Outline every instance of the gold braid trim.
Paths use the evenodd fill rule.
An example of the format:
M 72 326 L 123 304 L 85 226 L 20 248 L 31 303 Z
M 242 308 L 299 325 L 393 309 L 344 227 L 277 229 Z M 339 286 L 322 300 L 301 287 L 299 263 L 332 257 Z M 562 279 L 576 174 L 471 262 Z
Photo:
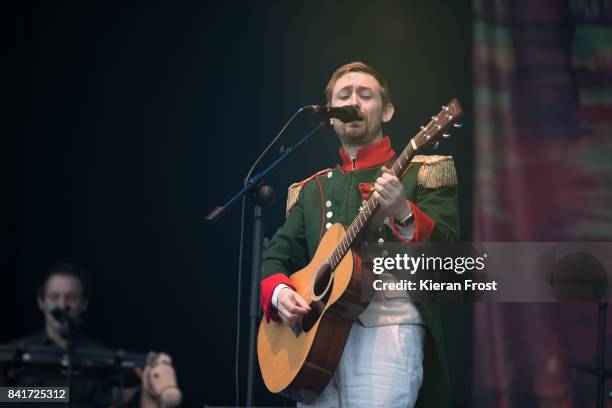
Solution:
M 453 158 L 452 156 L 428 155 L 417 155 L 412 160 L 412 162 L 421 164 L 418 175 L 418 184 L 426 188 L 431 188 L 433 189 L 445 187 L 453 187 L 458 185 L 457 176 Z
M 296 204 L 301 190 L 304 185 L 312 180 L 317 177 L 326 173 L 333 168 L 329 168 L 320 171 L 314 174 L 306 179 L 296 183 L 291 184 L 288 189 L 288 192 L 286 208 L 286 216 L 288 216 L 292 208 Z
M 300 190 L 301 190 L 302 186 L 302 184 L 298 182 L 299 183 L 294 183 L 289 186 L 288 191 L 287 201 L 286 208 L 286 217 L 288 216 L 291 210 L 296 203 L 298 199 Z

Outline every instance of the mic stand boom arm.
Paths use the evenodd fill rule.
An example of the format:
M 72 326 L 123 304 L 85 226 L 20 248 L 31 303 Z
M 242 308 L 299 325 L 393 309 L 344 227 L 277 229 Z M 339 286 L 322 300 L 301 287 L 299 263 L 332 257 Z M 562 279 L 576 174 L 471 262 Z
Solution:
M 285 148 L 280 157 L 279 157 L 260 173 L 245 181 L 245 186 L 225 203 L 224 205 L 218 206 L 205 216 L 205 220 L 208 222 L 214 223 L 224 216 L 226 211 L 236 204 L 243 196 L 250 192 L 254 192 L 255 188 L 261 184 L 267 175 L 271 173 L 276 167 L 313 135 L 319 130 L 326 125 L 325 122 L 321 122 L 320 124 L 308 133 L 292 147 Z

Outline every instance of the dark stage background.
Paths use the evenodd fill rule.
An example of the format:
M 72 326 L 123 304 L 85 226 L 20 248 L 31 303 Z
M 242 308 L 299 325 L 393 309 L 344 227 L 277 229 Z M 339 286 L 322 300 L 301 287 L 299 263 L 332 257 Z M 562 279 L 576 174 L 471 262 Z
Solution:
M 397 114 L 387 130 L 397 151 L 440 106 L 456 95 L 466 109 L 466 127 L 442 145 L 439 154 L 454 154 L 460 178 L 462 239 L 471 239 L 472 156 L 471 93 L 471 4 L 465 1 L 307 2 L 196 2 L 164 7 L 142 6 L 120 2 L 105 2 L 97 5 L 34 3 L 15 11 L 17 73 L 13 84 L 20 88 L 12 103 L 17 148 L 11 160 L 8 224 L 3 291 L 7 302 L 0 331 L 1 342 L 41 329 L 42 317 L 35 304 L 34 289 L 38 276 L 57 260 L 68 259 L 80 264 L 91 274 L 95 291 L 83 331 L 109 346 L 135 351 L 164 350 L 173 355 L 186 406 L 234 404 L 234 361 L 239 207 L 214 226 L 204 224 L 202 216 L 237 190 L 249 166 L 289 116 L 302 104 L 324 103 L 323 88 L 336 66 L 359 59 L 376 66 L 389 81 Z M 288 160 L 268 182 L 277 189 L 277 203 L 268 211 L 267 230 L 270 235 L 282 222 L 287 185 L 337 162 L 335 134 L 326 129 Z M 454 306 L 445 315 L 456 406 L 469 406 L 472 328 L 470 305 Z M 280 144 L 288 145 L 316 123 L 316 118 L 303 116 L 294 123 Z M 258 383 L 256 404 L 282 404 Z M 247 340 L 247 290 L 243 291 L 243 347 Z M 242 347 L 241 393 L 245 386 L 246 349 Z M 247 228 L 245 271 L 249 274 L 250 232 Z

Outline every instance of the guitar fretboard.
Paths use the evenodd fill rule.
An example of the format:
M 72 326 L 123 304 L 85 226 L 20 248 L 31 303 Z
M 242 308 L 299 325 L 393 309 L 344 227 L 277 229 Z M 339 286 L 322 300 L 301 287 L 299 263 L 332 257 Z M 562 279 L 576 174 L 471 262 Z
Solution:
M 369 199 L 362 204 L 362 209 L 355 219 L 346 230 L 346 235 L 337 246 L 333 253 L 329 257 L 328 262 L 333 270 L 338 265 L 352 245 L 368 223 L 376 213 L 380 207 L 376 199 L 371 195 Z M 398 177 L 402 175 L 402 171 L 410 162 L 416 151 L 409 144 L 395 161 L 390 170 Z

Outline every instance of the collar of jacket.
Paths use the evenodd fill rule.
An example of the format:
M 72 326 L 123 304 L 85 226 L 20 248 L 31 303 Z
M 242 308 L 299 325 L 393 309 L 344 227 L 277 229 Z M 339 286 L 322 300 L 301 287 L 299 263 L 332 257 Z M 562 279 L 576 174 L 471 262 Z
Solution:
M 346 172 L 371 168 L 381 166 L 391 159 L 395 154 L 394 150 L 392 149 L 390 139 L 386 135 L 383 139 L 362 148 L 357 151 L 357 154 L 353 162 L 349 154 L 341 147 L 339 151 L 342 160 L 341 169 Z

